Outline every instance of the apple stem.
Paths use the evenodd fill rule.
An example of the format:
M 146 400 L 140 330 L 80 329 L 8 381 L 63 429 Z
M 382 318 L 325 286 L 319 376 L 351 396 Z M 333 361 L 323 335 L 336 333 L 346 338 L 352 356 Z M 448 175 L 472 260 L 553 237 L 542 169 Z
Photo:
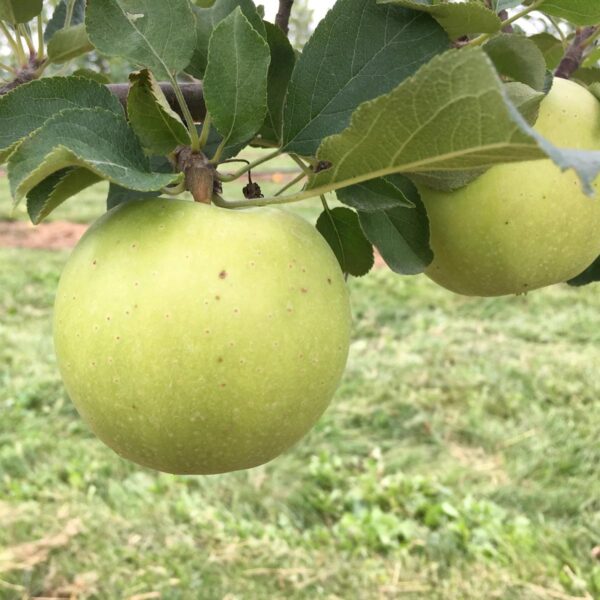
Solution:
M 194 200 L 199 203 L 210 204 L 215 190 L 215 176 L 216 172 L 214 167 L 203 153 L 194 153 L 190 147 L 183 147 L 177 154 L 177 165 L 179 170 L 185 174 L 185 188 L 192 193 Z

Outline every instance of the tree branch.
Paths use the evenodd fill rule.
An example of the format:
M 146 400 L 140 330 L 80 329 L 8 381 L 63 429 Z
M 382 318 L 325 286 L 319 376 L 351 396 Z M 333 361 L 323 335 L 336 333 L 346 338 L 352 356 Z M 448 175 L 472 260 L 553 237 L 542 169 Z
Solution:
M 289 23 L 292 7 L 295 0 L 279 0 L 279 8 L 278 12 L 276 16 L 275 24 L 287 35 L 289 32 Z
M 206 107 L 204 101 L 202 84 L 198 82 L 196 83 L 180 83 L 183 95 L 195 122 L 203 122 L 206 114 Z M 169 83 L 161 82 L 160 86 L 171 108 L 183 118 L 183 115 L 175 94 L 173 87 Z M 108 84 L 107 86 L 111 93 L 116 96 L 124 107 L 126 108 L 129 89 L 129 83 L 120 83 L 118 84 Z
M 597 27 L 592 26 L 582 28 L 577 31 L 573 40 L 566 52 L 561 62 L 555 72 L 555 76 L 566 79 L 570 79 L 580 66 L 582 62 L 585 48 L 585 42 L 597 32 Z

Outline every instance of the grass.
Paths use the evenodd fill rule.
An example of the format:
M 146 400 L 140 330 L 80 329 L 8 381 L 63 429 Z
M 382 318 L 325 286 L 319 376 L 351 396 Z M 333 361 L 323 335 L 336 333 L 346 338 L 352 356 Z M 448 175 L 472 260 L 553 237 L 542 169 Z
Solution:
M 58 376 L 52 350 L 50 321 L 53 295 L 67 253 L 0 249 L 0 600 L 37 597 L 208 599 L 483 599 L 600 598 L 600 562 L 592 556 L 600 541 L 600 384 L 600 297 L 597 286 L 576 290 L 561 286 L 515 298 L 480 300 L 451 295 L 423 278 L 401 278 L 381 269 L 350 284 L 356 319 L 348 369 L 333 404 L 314 431 L 294 449 L 264 468 L 215 477 L 176 477 L 148 471 L 124 462 L 93 438 L 70 404 Z M 101 196 L 97 188 L 64 206 L 63 218 L 90 216 Z M 314 217 L 314 208 L 301 211 Z

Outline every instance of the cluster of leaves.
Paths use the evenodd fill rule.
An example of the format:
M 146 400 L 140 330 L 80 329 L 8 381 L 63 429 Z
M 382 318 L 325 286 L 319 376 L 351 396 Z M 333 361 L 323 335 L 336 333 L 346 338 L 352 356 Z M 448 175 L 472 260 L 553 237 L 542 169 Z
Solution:
M 88 73 L 33 81 L 0 98 L 0 142 L 2 159 L 7 160 L 11 189 L 16 202 L 26 196 L 31 217 L 36 224 L 67 198 L 102 178 L 111 181 L 109 207 L 142 194 L 158 196 L 165 187 L 181 188 L 183 175 L 175 172 L 174 151 L 183 144 L 204 152 L 217 165 L 250 144 L 276 148 L 302 164 L 308 179 L 303 192 L 291 199 L 322 196 L 325 209 L 316 225 L 335 251 L 344 271 L 360 277 L 372 268 L 374 245 L 394 272 L 409 274 L 421 273 L 432 260 L 427 217 L 416 186 L 422 183 L 449 191 L 466 184 L 496 163 L 551 157 L 562 169 L 575 168 L 588 191 L 600 170 L 600 153 L 556 149 L 533 130 L 539 104 L 552 85 L 552 74 L 567 42 L 545 34 L 530 37 L 502 32 L 514 19 L 501 21 L 502 10 L 517 9 L 522 16 L 535 9 L 578 26 L 600 23 L 600 6 L 596 0 L 473 0 L 458 3 L 432 0 L 338 0 L 299 55 L 285 36 L 250 0 L 149 0 L 137 4 L 116 0 L 61 0 L 45 32 L 49 56 L 60 63 L 93 49 L 106 56 L 120 57 L 141 69 L 131 75 L 127 111 Z M 181 95 L 178 113 L 168 104 L 158 80 L 167 80 L 178 91 L 177 77 L 184 74 L 202 80 L 207 116 L 199 132 Z M 0 18 L 17 23 L 33 18 L 41 9 L 41 0 L 1 2 Z M 575 76 L 598 94 L 600 88 L 600 69 L 585 65 Z M 344 206 L 330 210 L 323 196 L 334 190 Z

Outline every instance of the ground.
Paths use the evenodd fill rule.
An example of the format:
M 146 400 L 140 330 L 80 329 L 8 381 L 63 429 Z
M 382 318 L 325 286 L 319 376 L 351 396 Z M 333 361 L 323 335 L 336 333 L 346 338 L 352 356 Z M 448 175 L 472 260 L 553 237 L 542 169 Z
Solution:
M 524 296 L 487 300 L 463 298 L 440 289 L 423 277 L 403 278 L 381 268 L 365 278 L 350 281 L 355 323 L 348 370 L 330 409 L 313 432 L 294 449 L 265 467 L 225 476 L 178 477 L 154 473 L 121 460 L 92 436 L 67 399 L 56 370 L 51 341 L 51 308 L 56 284 L 69 250 L 0 248 L 0 600 L 26 598 L 239 599 L 525 599 L 600 599 L 600 379 L 600 288 L 592 286 L 579 290 L 558 286 Z M 70 202 L 55 219 L 85 222 L 101 212 L 104 188 L 98 187 Z M 301 213 L 314 220 L 317 203 L 308 203 Z M 8 199 L 1 195 L 0 208 L 8 213 Z

